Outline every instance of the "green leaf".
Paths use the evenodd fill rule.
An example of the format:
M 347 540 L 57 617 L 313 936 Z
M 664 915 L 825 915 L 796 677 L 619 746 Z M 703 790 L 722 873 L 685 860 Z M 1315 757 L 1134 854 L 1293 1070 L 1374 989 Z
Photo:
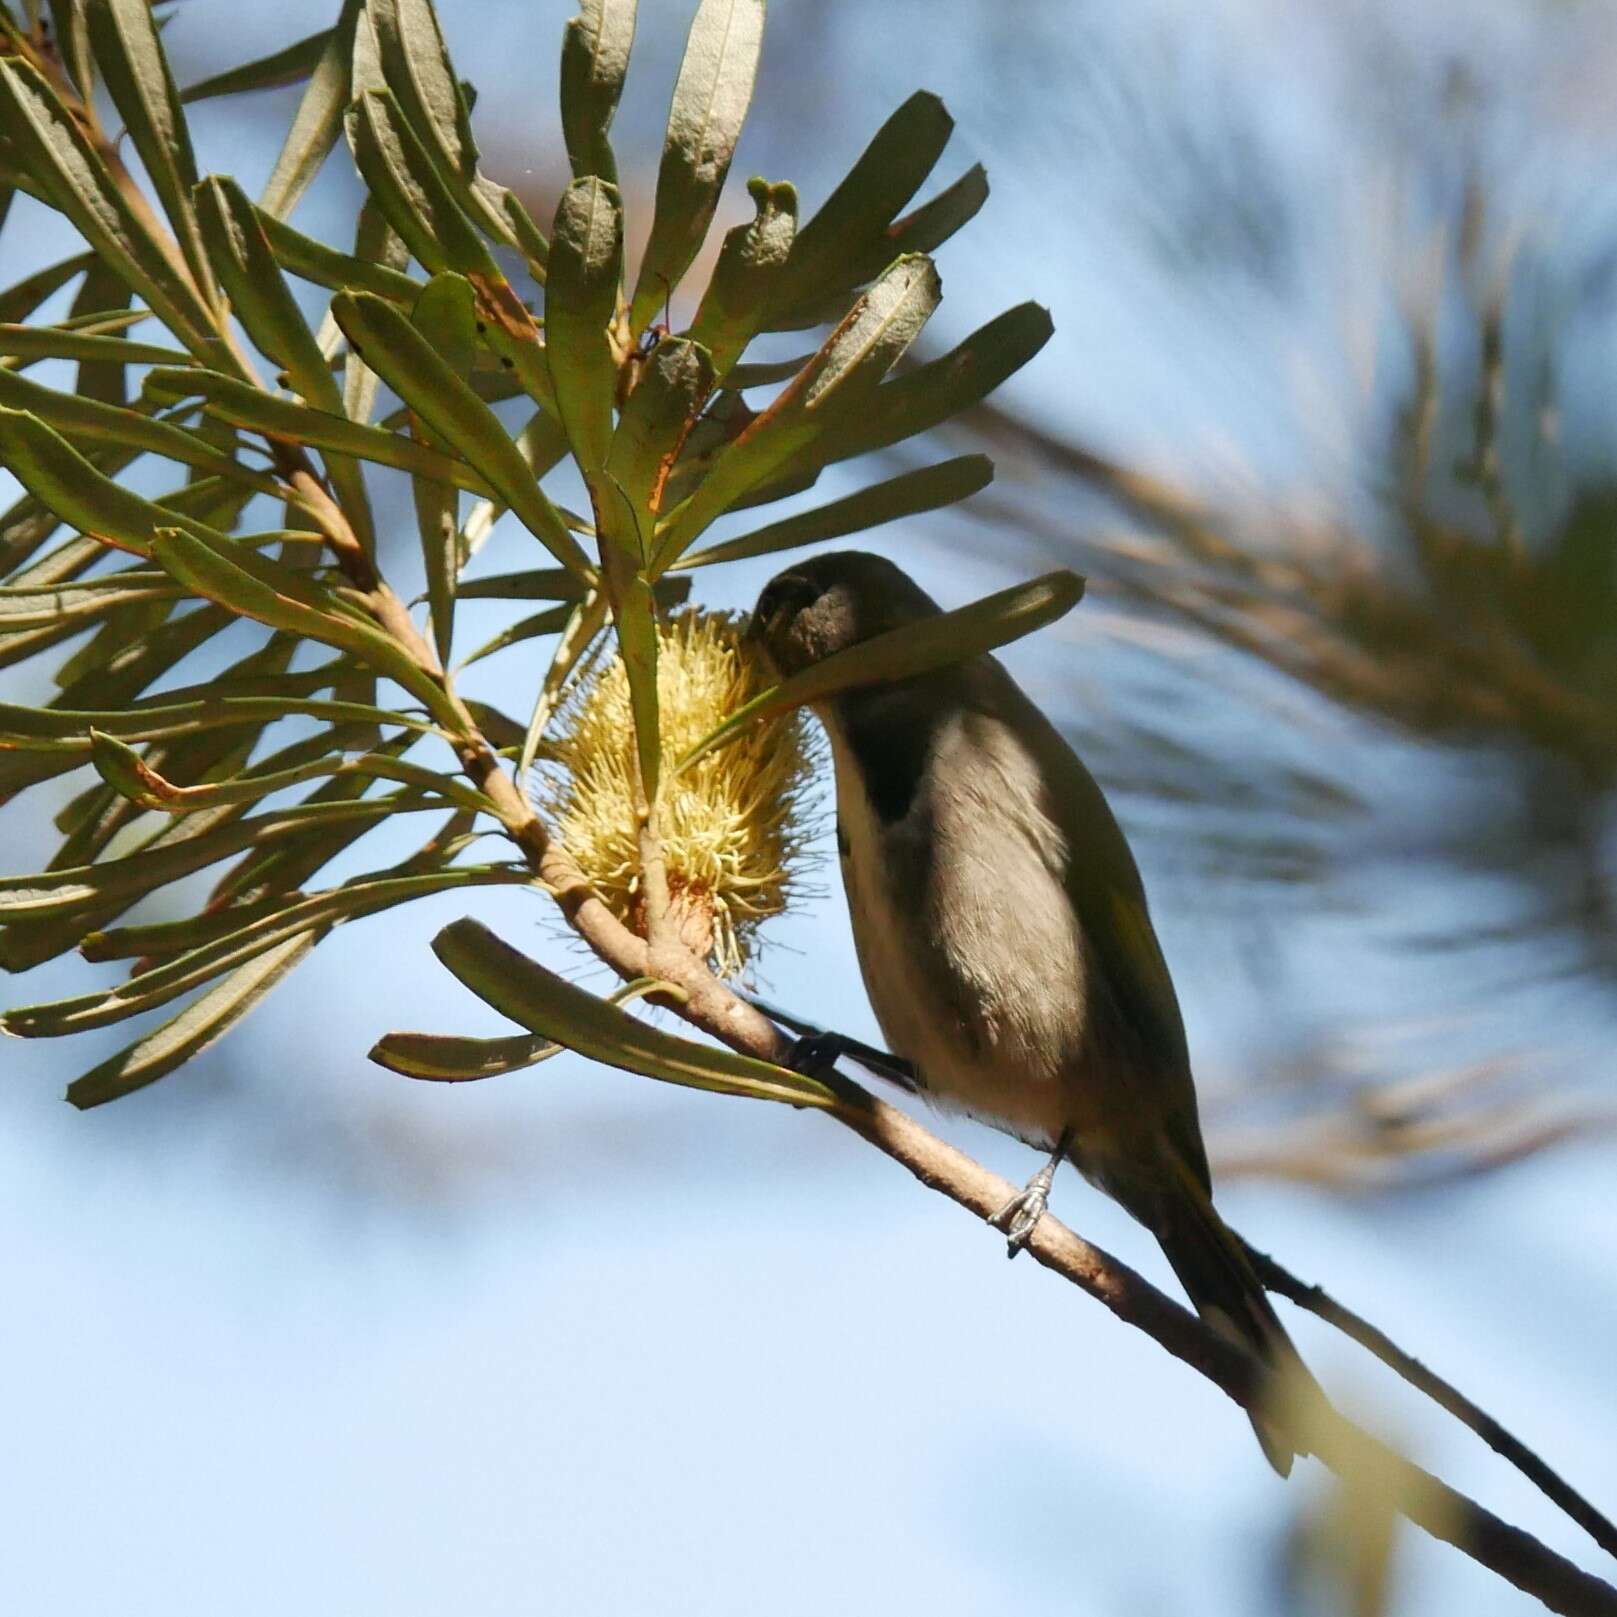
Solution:
M 1083 597 L 1084 579 L 1064 569 L 992 595 L 965 607 L 938 614 L 873 637 L 823 659 L 760 694 L 730 716 L 679 762 L 676 773 L 734 738 L 751 725 L 859 687 L 905 679 L 963 662 L 1024 636 L 1065 615 Z
M 519 1035 L 501 1038 L 480 1038 L 393 1031 L 379 1040 L 369 1053 L 369 1059 L 387 1069 L 414 1079 L 441 1082 L 475 1081 L 529 1068 L 562 1052 L 567 1047 L 535 1035 Z M 610 1003 L 619 1006 L 667 987 L 658 978 L 639 978 L 621 986 L 605 998 Z
M 92 252 L 66 258 L 36 271 L 0 293 L 0 321 L 13 323 L 25 321 L 48 297 L 74 277 L 88 270 L 97 260 Z
M 209 413 L 242 428 L 291 439 L 322 451 L 348 455 L 450 483 L 477 493 L 488 494 L 490 486 L 478 470 L 402 435 L 364 424 L 274 395 L 220 373 L 199 369 L 155 368 L 146 375 L 145 387 L 149 396 L 160 398 L 201 397 Z
M 186 365 L 190 357 L 181 350 L 109 336 L 89 335 L 59 326 L 36 327 L 27 325 L 0 323 L 0 354 L 30 359 L 59 359 L 119 365 L 136 364 Z
M 850 264 L 886 238 L 886 227 L 934 168 L 953 130 L 953 121 L 940 99 L 930 92 L 916 92 L 893 113 L 846 176 L 815 215 L 798 230 L 785 271 L 776 284 L 768 325 L 779 330 L 794 327 L 793 312 L 806 302 L 814 304 L 852 284 L 848 274 Z M 899 249 L 887 249 L 876 269 L 884 268 Z
M 174 230 L 196 288 L 206 302 L 214 298 L 211 269 L 191 197 L 199 178 L 186 121 L 148 0 L 88 0 L 87 19 L 90 39 L 102 77 Z
M 390 90 L 369 91 L 352 104 L 345 121 L 355 161 L 372 195 L 415 258 L 432 274 L 446 269 L 504 280 L 485 243 L 403 114 Z
M 982 490 L 993 478 L 993 464 L 986 455 L 966 455 L 897 476 L 820 507 L 804 511 L 683 558 L 674 565 L 680 571 L 783 551 L 845 536 L 906 517 L 947 506 Z
M 217 1040 L 256 1004 L 313 949 L 320 935 L 304 932 L 238 969 L 160 1028 L 142 1038 L 67 1086 L 66 1099 L 81 1111 L 117 1099 L 162 1078 Z
M 662 504 L 665 481 L 679 451 L 711 392 L 715 375 L 711 358 L 702 346 L 683 338 L 669 337 L 660 342 L 645 364 L 642 376 L 625 403 L 611 445 L 606 471 L 625 493 L 644 531 L 650 532 Z
M 57 433 L 31 414 L 0 407 L 0 460 L 34 496 L 73 526 L 148 557 L 151 537 L 159 523 L 173 519 L 149 502 L 101 474 Z M 0 376 L 0 398 L 5 379 Z
M 9 752 L 58 754 L 76 763 L 89 761 L 92 728 L 128 741 L 147 741 L 185 737 L 201 729 L 235 725 L 258 725 L 285 717 L 302 716 L 336 722 L 364 722 L 405 726 L 417 731 L 438 733 L 434 724 L 370 704 L 277 695 L 205 696 L 182 699 L 184 692 L 168 692 L 150 704 L 126 709 L 32 708 L 0 702 L 0 757 Z
M 308 80 L 320 66 L 338 33 L 335 27 L 305 37 L 272 53 L 188 86 L 179 95 L 183 105 L 215 97 L 281 87 Z M 337 123 L 333 119 L 333 143 Z
M 353 56 L 356 25 L 361 11 L 361 0 L 344 0 L 338 20 L 312 72 L 259 203 L 261 211 L 279 220 L 291 213 L 334 146 L 342 130 L 343 116 L 350 97 L 350 62 Z
M 698 489 L 659 525 L 652 572 L 660 572 L 673 562 L 717 516 L 789 463 L 798 470 L 797 458 L 836 420 L 860 421 L 883 376 L 914 341 L 942 295 L 937 275 L 929 260 L 919 257 L 897 260 L 857 303 L 829 338 L 809 367 L 723 451 Z
M 95 254 L 117 272 L 192 351 L 224 358 L 209 308 L 117 186 L 77 122 L 34 69 L 20 60 L 0 61 L 0 127 L 22 164 L 40 181 Z
M 858 412 L 837 420 L 814 447 L 813 461 L 826 463 L 885 448 L 942 423 L 980 401 L 1032 358 L 1047 342 L 1053 329 L 1048 312 L 1037 304 L 1024 303 L 989 322 L 947 354 L 914 369 L 880 389 Z
M 835 1096 L 827 1086 L 777 1066 L 721 1048 L 703 1046 L 640 1022 L 623 1010 L 569 982 L 509 946 L 478 922 L 467 917 L 444 928 L 434 940 L 433 950 L 448 969 L 474 993 L 520 1026 L 588 1057 L 623 1070 L 684 1086 L 799 1105 L 823 1107 L 835 1105 Z
M 556 632 L 564 627 L 570 619 L 572 608 L 565 603 L 558 606 L 522 619 L 505 627 L 463 659 L 458 668 L 463 670 L 510 646 Z
M 67 621 L 78 628 L 132 605 L 179 599 L 183 593 L 164 574 L 141 569 L 120 571 L 82 583 L 0 588 L 0 635 Z
M 488 406 L 436 355 L 404 315 L 379 297 L 363 294 L 339 294 L 332 302 L 333 313 L 350 342 L 428 427 L 482 474 L 488 486 L 564 567 L 590 579 L 593 569 L 557 511 L 539 487 L 523 455 Z
M 251 803 L 280 790 L 319 777 L 356 775 L 413 785 L 477 813 L 493 813 L 492 805 L 484 796 L 457 779 L 423 767 L 378 755 L 319 757 L 285 770 L 254 772 L 244 778 L 178 787 L 151 768 L 136 750 L 111 735 L 91 729 L 92 762 L 101 777 L 121 795 L 143 809 L 182 815 L 229 803 Z
M 72 85 L 86 101 L 93 100 L 96 88 L 93 59 L 86 24 L 87 0 L 50 0 L 52 27 L 56 50 Z
M 457 587 L 460 599 L 496 599 L 573 601 L 579 599 L 588 592 L 588 586 L 573 573 L 559 568 L 545 568 L 494 575 L 470 581 L 462 579 Z
M 233 931 L 179 955 L 112 988 L 51 1002 L 11 1009 L 0 1016 L 0 1029 L 23 1038 L 60 1037 L 116 1023 L 160 1006 L 276 946 L 289 937 L 318 928 L 323 933 L 336 925 L 381 912 L 420 896 L 456 888 L 532 882 L 523 867 L 463 867 L 400 878 L 361 880 L 303 898 L 244 922 Z
M 566 25 L 562 52 L 560 90 L 563 136 L 575 179 L 595 175 L 616 184 L 617 171 L 608 136 L 623 85 L 635 32 L 636 0 L 583 0 L 581 12 Z
M 567 453 L 566 433 L 555 415 L 542 408 L 535 412 L 514 439 L 535 482 L 542 480 Z M 468 516 L 462 535 L 461 552 L 463 566 L 480 551 L 497 519 L 505 513 L 505 507 L 496 500 L 479 501 Z
M 597 517 L 602 529 L 602 578 L 609 601 L 627 679 L 643 798 L 647 805 L 657 802 L 661 762 L 659 699 L 657 672 L 659 648 L 653 588 L 641 564 L 641 545 L 636 514 L 622 488 L 611 477 L 605 477 L 598 490 Z M 622 535 L 609 541 L 607 534 Z
M 593 483 L 604 465 L 612 437 L 617 371 L 609 331 L 616 314 L 622 264 L 622 207 L 616 187 L 593 176 L 572 182 L 562 194 L 555 216 L 545 300 L 547 352 L 559 413 L 583 473 Z
M 459 500 L 457 492 L 447 483 L 417 477 L 411 483 L 421 545 L 435 646 L 442 666 L 448 667 L 451 659 L 456 588 L 460 564 Z M 411 321 L 457 376 L 466 377 L 471 371 L 476 343 L 475 299 L 469 282 L 462 276 L 450 274 L 435 277 L 417 301 Z
M 111 323 L 121 318 L 134 316 L 131 288 L 108 266 L 97 260 L 86 272 L 72 305 L 65 326 L 74 329 L 112 341 L 109 331 L 118 329 Z M 127 403 L 127 373 L 121 364 L 91 357 L 80 359 L 73 391 L 82 397 L 121 407 Z M 189 363 L 189 355 L 176 355 L 181 364 Z
M 790 184 L 771 184 L 754 177 L 747 187 L 756 209 L 754 221 L 727 232 L 715 268 L 687 336 L 709 349 L 717 379 L 726 380 L 750 341 L 764 325 L 789 260 L 796 229 L 797 197 Z
M 295 276 L 332 290 L 367 290 L 394 301 L 413 305 L 424 284 L 401 270 L 366 257 L 344 254 L 300 233 L 260 205 L 257 211 L 260 224 L 279 265 Z
M 673 97 L 656 191 L 653 221 L 633 299 L 630 325 L 635 336 L 643 330 L 672 288 L 678 285 L 698 252 L 710 225 L 751 99 L 764 26 L 765 0 L 702 0 L 692 24 Z
M 314 408 L 332 415 L 344 414 L 343 399 L 328 364 L 282 276 L 252 204 L 232 179 L 211 177 L 198 188 L 198 207 L 215 270 L 235 314 L 256 346 L 285 371 L 294 389 Z M 355 457 L 326 449 L 322 457 L 342 510 L 366 555 L 375 555 L 374 522 L 361 467 Z
M 592 591 L 576 603 L 561 633 L 539 690 L 526 732 L 522 738 L 516 780 L 525 781 L 534 762 L 545 731 L 560 701 L 565 687 L 604 627 L 608 611 L 608 604 L 604 592 Z
M 418 666 L 393 637 L 330 590 L 268 559 L 219 538 L 214 542 L 178 528 L 162 528 L 152 538 L 152 554 L 161 566 L 192 590 L 242 616 L 349 651 L 381 675 L 391 679 L 422 701 L 441 721 L 454 728 L 458 722 L 457 711 L 440 682 Z
M 106 900 L 142 896 L 247 848 L 264 849 L 301 833 L 311 826 L 343 821 L 376 821 L 400 813 L 441 810 L 441 801 L 398 792 L 381 798 L 299 805 L 240 820 L 156 849 L 91 864 L 17 876 L 0 877 L 0 918 L 60 913 Z
M 28 412 L 50 429 L 82 439 L 163 456 L 189 466 L 238 481 L 272 497 L 285 498 L 285 491 L 274 479 L 248 469 L 214 447 L 201 434 L 151 416 L 143 410 L 116 405 L 47 387 L 0 367 L 0 407 L 9 412 Z M 190 375 L 189 369 L 163 373 Z

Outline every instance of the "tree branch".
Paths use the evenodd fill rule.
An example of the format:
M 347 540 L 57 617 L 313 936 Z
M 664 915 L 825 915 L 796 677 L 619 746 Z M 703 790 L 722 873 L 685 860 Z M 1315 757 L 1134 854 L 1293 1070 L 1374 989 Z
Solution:
M 1239 1237 L 1264 1286 L 1341 1330 L 1482 1438 L 1487 1445 L 1515 1467 L 1610 1554 L 1617 1557 L 1617 1527 L 1522 1442 L 1440 1376 L 1397 1346 L 1385 1333 L 1332 1298 L 1323 1288 L 1302 1281 L 1269 1256 Z

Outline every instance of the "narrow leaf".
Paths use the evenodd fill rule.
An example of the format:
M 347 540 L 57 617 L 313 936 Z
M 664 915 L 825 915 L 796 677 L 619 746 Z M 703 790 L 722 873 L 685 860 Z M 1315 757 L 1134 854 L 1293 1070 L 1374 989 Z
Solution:
M 762 328 L 777 296 L 795 238 L 797 203 L 795 188 L 788 184 L 770 184 L 756 177 L 747 186 L 756 209 L 754 221 L 727 232 L 712 276 L 687 336 L 709 349 L 717 379 L 725 381 L 753 336 Z
M 653 222 L 633 300 L 630 326 L 636 335 L 645 328 L 670 290 L 679 283 L 699 250 L 713 216 L 750 103 L 762 39 L 766 0 L 703 0 L 692 23 L 671 106 L 656 193 Z
M 181 103 L 188 104 L 215 97 L 281 87 L 309 79 L 325 57 L 338 31 L 334 27 L 305 37 L 279 50 L 186 87 L 180 94 Z
M 593 570 L 559 513 L 539 487 L 523 455 L 485 402 L 435 354 L 403 314 L 380 298 L 364 293 L 337 295 L 332 310 L 349 341 L 432 430 L 481 473 L 489 487 L 564 566 L 588 579 Z
M 611 444 L 606 469 L 626 495 L 644 531 L 651 532 L 662 505 L 665 482 L 680 449 L 710 395 L 714 379 L 713 361 L 703 347 L 684 338 L 669 337 L 660 342 L 646 363 L 642 377 L 624 404 Z
M 459 666 L 463 670 L 510 646 L 559 631 L 567 624 L 573 609 L 565 603 L 522 619 L 505 627 L 467 656 Z
M 199 180 L 186 120 L 148 0 L 87 0 L 87 20 L 91 43 L 104 81 L 177 236 L 193 281 L 205 301 L 214 296 L 211 269 L 193 204 L 193 189 Z
M 404 304 L 413 304 L 424 284 L 395 267 L 366 257 L 344 254 L 293 229 L 260 204 L 258 211 L 260 224 L 279 264 L 291 274 L 332 290 L 365 290 Z
M 622 209 L 616 186 L 592 177 L 574 181 L 563 193 L 555 215 L 545 300 L 547 352 L 560 416 L 586 479 L 598 478 L 612 438 L 617 369 L 608 329 L 616 314 L 622 263 Z
M 36 271 L 0 293 L 0 321 L 12 323 L 25 321 L 47 298 L 75 276 L 84 272 L 96 261 L 95 254 L 85 253 L 66 258 Z
M 677 767 L 680 771 L 762 719 L 775 717 L 855 688 L 905 679 L 963 662 L 1024 636 L 1066 614 L 1083 597 L 1084 579 L 1068 571 L 1058 571 L 956 609 L 883 633 L 824 659 L 765 691 L 731 715 L 683 758 Z
M 608 136 L 621 92 L 635 32 L 636 0 L 583 0 L 580 14 L 569 21 L 564 34 L 560 89 L 563 136 L 575 179 L 594 175 L 616 184 L 617 171 Z
M 350 98 L 350 62 L 353 55 L 355 30 L 362 0 L 344 0 L 338 19 L 315 65 L 258 206 L 267 214 L 281 220 L 291 213 L 341 135 L 344 110 Z
M 993 465 L 986 455 L 968 455 L 899 475 L 818 508 L 805 511 L 685 557 L 674 565 L 681 571 L 787 550 L 846 536 L 908 516 L 944 507 L 977 493 L 993 479 Z
M 293 938 L 237 970 L 156 1031 L 148 1034 L 69 1085 L 65 1098 L 78 1109 L 88 1109 L 125 1096 L 161 1078 L 216 1041 L 260 1001 L 313 949 L 320 936 L 307 932 Z
M 595 1060 L 640 1075 L 695 1088 L 809 1106 L 833 1106 L 836 1097 L 825 1085 L 777 1066 L 721 1048 L 710 1048 L 675 1036 L 637 1020 L 621 1009 L 560 977 L 508 945 L 477 921 L 467 918 L 448 925 L 434 940 L 433 950 L 448 969 L 474 993 L 519 1025 Z

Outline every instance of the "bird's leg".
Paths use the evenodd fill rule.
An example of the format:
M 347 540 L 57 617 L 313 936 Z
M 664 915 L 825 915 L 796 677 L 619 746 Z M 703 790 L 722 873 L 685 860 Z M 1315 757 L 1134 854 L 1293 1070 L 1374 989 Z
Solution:
M 1045 1211 L 1055 1172 L 1065 1158 L 1069 1135 L 1065 1130 L 1058 1139 L 1050 1157 L 1020 1192 L 1008 1200 L 988 1221 L 1007 1235 L 1007 1258 L 1014 1258 L 1027 1243 Z
M 877 1075 L 914 1094 L 921 1087 L 911 1064 L 903 1059 L 836 1032 L 822 1029 L 792 1013 L 750 995 L 742 996 L 772 1021 L 798 1035 L 788 1056 L 788 1065 L 795 1071 L 810 1077 L 822 1076 L 830 1072 L 842 1058 L 852 1059 Z

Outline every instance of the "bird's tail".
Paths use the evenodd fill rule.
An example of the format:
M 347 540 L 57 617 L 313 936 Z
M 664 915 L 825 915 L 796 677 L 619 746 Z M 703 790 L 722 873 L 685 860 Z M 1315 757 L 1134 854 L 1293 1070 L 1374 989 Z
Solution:
M 1313 1382 L 1275 1312 L 1241 1244 L 1215 1210 L 1204 1188 L 1183 1168 L 1172 1191 L 1160 1189 L 1137 1211 L 1132 1198 L 1127 1204 L 1155 1234 L 1171 1266 L 1198 1313 L 1214 1330 L 1254 1352 L 1270 1369 L 1285 1377 L 1302 1376 Z M 1255 1413 L 1251 1417 L 1254 1431 L 1268 1461 L 1280 1476 L 1289 1476 L 1296 1450 L 1274 1423 Z

